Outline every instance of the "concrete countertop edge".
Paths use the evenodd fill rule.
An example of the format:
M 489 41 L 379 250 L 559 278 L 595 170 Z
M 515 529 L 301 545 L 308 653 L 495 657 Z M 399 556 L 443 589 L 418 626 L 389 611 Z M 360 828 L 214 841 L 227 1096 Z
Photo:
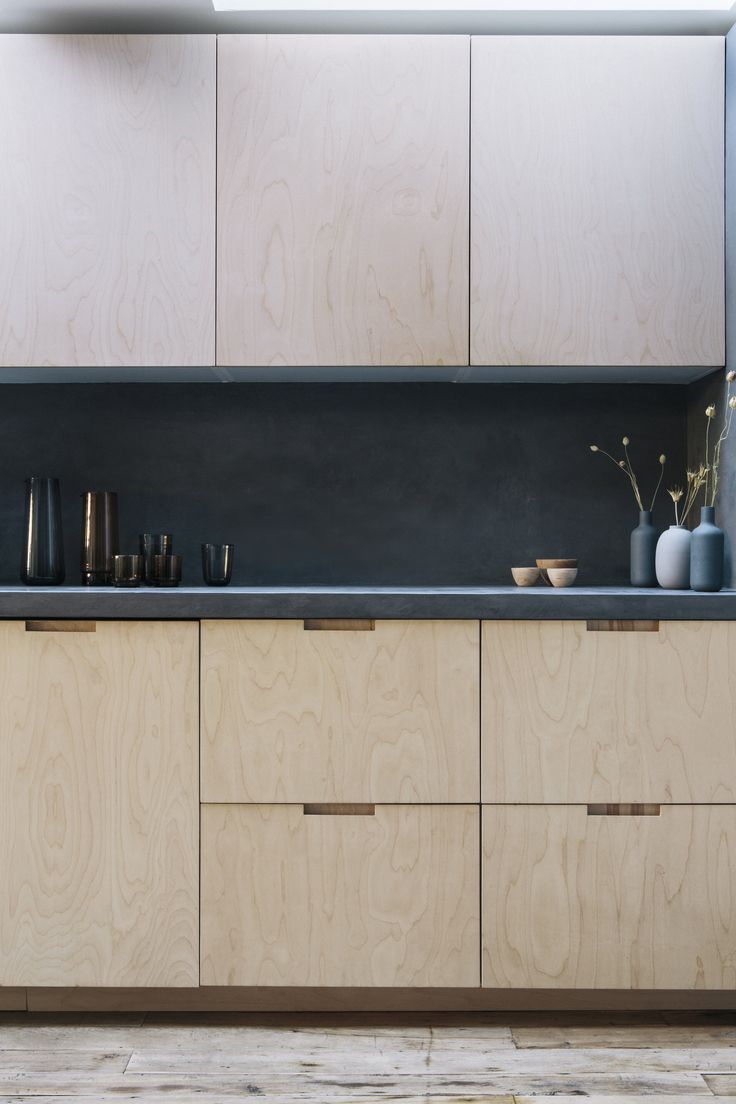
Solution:
M 530 588 L 502 587 L 240 587 L 215 588 L 199 587 L 118 589 L 114 588 L 0 586 L 0 619 L 162 619 L 182 620 L 255 618 L 294 619 L 321 617 L 404 619 L 599 619 L 736 620 L 736 590 L 707 593 L 624 587 L 555 589 L 541 586 Z

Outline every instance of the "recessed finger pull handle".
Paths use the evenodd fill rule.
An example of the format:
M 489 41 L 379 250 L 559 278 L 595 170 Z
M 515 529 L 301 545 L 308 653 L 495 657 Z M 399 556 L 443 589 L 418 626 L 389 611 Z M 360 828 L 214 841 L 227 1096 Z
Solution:
M 312 618 L 310 619 L 304 619 L 303 626 L 305 631 L 373 631 L 375 628 L 375 620 L 371 619 L 342 619 Z
M 612 632 L 610 631 L 625 632 L 659 632 L 659 620 L 603 620 L 588 620 L 586 624 L 587 631 Z
M 375 816 L 375 805 L 363 803 L 304 803 L 303 808 L 304 816 Z
M 72 632 L 76 633 L 85 632 L 85 633 L 96 632 L 96 621 L 52 620 L 27 620 L 25 623 L 25 632 Z
M 661 804 L 647 803 L 595 803 L 587 805 L 587 816 L 661 816 Z

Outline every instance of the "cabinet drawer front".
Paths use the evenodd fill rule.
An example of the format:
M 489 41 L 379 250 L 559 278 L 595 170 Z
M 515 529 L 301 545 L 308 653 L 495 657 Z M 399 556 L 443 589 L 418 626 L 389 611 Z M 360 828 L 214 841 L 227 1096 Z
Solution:
M 345 623 L 310 632 L 302 621 L 210 621 L 202 624 L 202 801 L 216 802 L 473 802 L 479 799 L 479 626 L 477 622 L 380 621 L 354 629 Z
M 352 815 L 306 815 L 298 805 L 206 805 L 202 807 L 202 902 L 201 983 L 206 985 L 349 986 L 477 986 L 479 982 L 479 809 L 471 806 L 381 806 Z
M 657 631 L 588 631 L 585 622 L 486 622 L 482 627 L 482 799 L 491 803 L 622 802 L 727 803 L 736 801 L 736 622 L 661 622 Z
M 505 988 L 733 989 L 736 985 L 736 807 L 716 806 L 662 806 L 660 816 L 590 816 L 585 806 L 483 807 L 483 986 Z
M 0 984 L 36 986 L 190 986 L 198 984 L 197 624 L 177 622 L 99 622 L 92 631 L 28 631 L 22 622 L 0 624 L 0 815 L 2 907 L 0 911 Z

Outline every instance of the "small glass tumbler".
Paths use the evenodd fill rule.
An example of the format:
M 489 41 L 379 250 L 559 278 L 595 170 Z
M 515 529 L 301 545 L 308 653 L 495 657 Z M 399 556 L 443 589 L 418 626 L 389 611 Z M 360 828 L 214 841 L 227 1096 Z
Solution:
M 179 553 L 169 555 L 153 555 L 152 575 L 153 585 L 159 587 L 177 587 L 181 581 L 182 571 L 182 557 Z
M 144 533 L 139 535 L 140 552 L 144 560 L 144 580 L 147 585 L 154 585 L 153 568 L 153 556 L 166 556 L 172 553 L 172 536 L 168 534 L 160 534 Z
M 231 583 L 234 554 L 234 544 L 211 544 L 207 543 L 201 545 L 203 575 L 205 583 L 209 586 L 225 586 Z
M 118 587 L 139 587 L 143 581 L 144 567 L 144 557 L 139 554 L 118 554 L 113 557 L 113 586 Z

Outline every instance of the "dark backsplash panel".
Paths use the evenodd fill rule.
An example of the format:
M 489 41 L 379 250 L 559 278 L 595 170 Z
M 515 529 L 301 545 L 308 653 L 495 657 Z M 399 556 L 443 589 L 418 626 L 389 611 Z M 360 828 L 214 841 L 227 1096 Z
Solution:
M 628 433 L 643 485 L 651 491 L 660 451 L 668 453 L 668 481 L 681 480 L 686 456 L 687 388 L 589 385 L 372 384 L 72 385 L 3 386 L 0 390 L 0 583 L 17 582 L 22 540 L 23 480 L 27 475 L 55 475 L 61 479 L 68 583 L 79 583 L 80 494 L 86 489 L 119 491 L 122 551 L 136 550 L 139 530 L 170 531 L 184 559 L 184 583 L 200 584 L 199 545 L 204 540 L 236 543 L 234 582 L 245 585 L 371 584 L 378 585 L 474 585 L 510 583 L 509 566 L 531 564 L 537 555 L 579 557 L 581 584 L 604 585 L 627 582 L 629 532 L 638 519 L 625 477 L 587 447 L 594 441 L 618 455 L 622 433 Z M 668 524 L 667 498 L 662 496 L 655 521 Z

